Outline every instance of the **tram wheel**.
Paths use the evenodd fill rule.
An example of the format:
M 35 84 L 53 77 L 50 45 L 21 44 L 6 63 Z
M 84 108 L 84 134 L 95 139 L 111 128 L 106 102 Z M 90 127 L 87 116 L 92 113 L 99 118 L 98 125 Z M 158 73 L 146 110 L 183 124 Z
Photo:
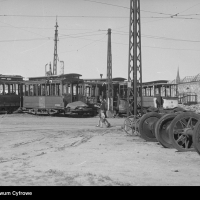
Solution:
M 199 120 L 196 125 L 194 131 L 193 140 L 193 144 L 195 149 L 200 156 L 200 120 Z
M 180 114 L 179 114 L 174 118 L 169 127 L 169 137 L 172 143 L 172 144 L 177 150 L 181 152 L 190 151 L 194 150 L 193 140 L 194 130 L 195 126 L 200 118 L 200 115 L 197 114 L 193 112 L 184 112 Z
M 130 115 L 132 116 L 127 117 L 124 122 L 124 129 L 127 134 L 131 135 L 135 134 L 133 135 L 139 135 L 139 129 L 138 131 L 139 121 L 139 117 L 134 115 Z
M 157 142 L 157 140 L 155 136 L 155 126 L 156 122 L 160 119 L 162 115 L 155 112 L 152 112 L 148 113 L 142 116 L 139 123 L 139 132 L 141 137 L 147 141 L 153 142 Z
M 156 138 L 164 148 L 173 148 L 173 146 L 170 140 L 168 130 L 169 132 L 169 126 L 172 121 L 177 115 L 176 113 L 168 113 L 170 114 L 166 114 L 161 117 L 157 122 L 155 126 L 155 134 Z

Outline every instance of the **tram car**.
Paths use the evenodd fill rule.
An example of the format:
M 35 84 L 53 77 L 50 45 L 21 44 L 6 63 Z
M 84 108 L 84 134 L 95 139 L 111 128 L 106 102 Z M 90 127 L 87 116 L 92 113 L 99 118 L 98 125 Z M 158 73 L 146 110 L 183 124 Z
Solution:
M 8 113 L 12 113 L 22 106 L 23 102 L 22 89 L 23 81 L 23 77 L 19 75 L 2 75 L 1 73 L 0 78 L 0 113 L 3 114 Z
M 52 114 L 63 113 L 67 115 L 76 114 L 89 114 L 93 115 L 97 114 L 97 109 L 96 109 L 90 105 L 86 105 L 91 109 L 85 108 L 86 106 L 82 106 L 81 101 L 83 104 L 87 103 L 87 99 L 84 94 L 84 81 L 80 78 L 82 75 L 75 73 L 69 73 L 71 74 L 54 75 L 39 77 L 30 77 L 29 80 L 24 81 L 23 90 L 23 108 L 30 113 L 35 114 L 50 115 Z M 71 104 L 69 104 L 73 102 L 77 102 L 75 107 Z
M 146 112 L 150 111 L 154 111 L 158 108 L 161 107 L 166 110 L 170 109 L 170 110 L 175 108 L 178 107 L 179 99 L 178 101 L 177 90 L 177 84 L 172 84 L 167 82 L 169 81 L 166 80 L 159 80 L 155 81 L 147 82 L 142 83 L 142 97 L 143 103 L 142 101 L 143 107 L 143 111 Z M 126 82 L 121 82 L 119 85 L 119 107 L 118 105 L 119 111 L 118 109 L 119 114 L 125 114 L 127 113 L 128 103 L 127 99 L 128 83 Z M 141 101 L 139 96 L 137 100 L 137 101 Z M 137 89 L 140 89 L 139 85 Z
M 98 104 L 100 103 L 99 98 L 100 96 L 107 100 L 107 79 L 105 78 L 96 78 L 92 79 L 84 79 L 84 81 L 85 95 L 87 99 L 87 103 L 92 104 Z M 119 92 L 120 88 L 119 85 L 123 85 L 126 79 L 122 77 L 116 77 L 112 79 L 113 97 L 111 98 L 112 106 L 111 104 L 112 110 L 116 113 L 117 113 L 119 109 L 119 107 L 123 101 L 122 99 L 119 99 Z

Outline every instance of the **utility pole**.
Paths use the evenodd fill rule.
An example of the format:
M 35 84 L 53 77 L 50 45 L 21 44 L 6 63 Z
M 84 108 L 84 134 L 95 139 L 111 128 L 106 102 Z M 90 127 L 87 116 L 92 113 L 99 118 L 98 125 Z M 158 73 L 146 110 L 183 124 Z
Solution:
M 57 48 L 58 34 L 58 29 L 57 31 L 58 26 L 57 21 L 57 17 L 56 20 L 56 26 L 54 27 L 56 27 L 55 31 L 55 35 L 54 42 L 55 40 L 54 45 L 54 52 L 53 67 L 53 75 L 57 75 L 57 59 L 58 57 L 57 52 Z
M 140 12 L 140 0 L 130 0 L 130 14 L 129 35 L 129 45 L 128 76 L 128 87 L 127 98 L 129 106 L 127 110 L 127 116 L 132 115 L 132 114 L 137 115 L 140 110 L 141 115 L 142 113 L 143 108 L 142 101 L 142 70 L 141 49 L 141 33 Z
M 112 117 L 113 115 L 113 93 L 112 76 L 112 60 L 111 43 L 111 29 L 108 29 L 108 39 L 107 56 L 107 115 L 108 117 Z

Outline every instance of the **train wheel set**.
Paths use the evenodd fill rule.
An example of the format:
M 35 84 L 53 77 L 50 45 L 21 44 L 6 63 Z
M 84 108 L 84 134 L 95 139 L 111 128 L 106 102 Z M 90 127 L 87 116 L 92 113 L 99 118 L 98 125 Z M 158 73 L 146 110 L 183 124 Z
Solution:
M 145 140 L 149 142 L 158 142 L 165 148 L 176 148 L 179 152 L 192 151 L 196 150 L 199 155 L 200 153 L 200 115 L 193 112 L 187 111 L 188 112 L 164 113 L 150 112 L 145 114 L 140 118 L 134 115 L 127 117 L 124 122 L 124 129 L 127 134 L 132 135 L 138 135 Z

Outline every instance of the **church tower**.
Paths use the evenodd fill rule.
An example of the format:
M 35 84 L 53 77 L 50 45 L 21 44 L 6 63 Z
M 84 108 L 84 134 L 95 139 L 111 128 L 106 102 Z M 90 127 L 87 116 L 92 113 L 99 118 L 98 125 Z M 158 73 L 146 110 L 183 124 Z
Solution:
M 180 79 L 179 70 L 179 66 L 178 69 L 176 79 L 176 84 L 179 84 L 181 80 Z

